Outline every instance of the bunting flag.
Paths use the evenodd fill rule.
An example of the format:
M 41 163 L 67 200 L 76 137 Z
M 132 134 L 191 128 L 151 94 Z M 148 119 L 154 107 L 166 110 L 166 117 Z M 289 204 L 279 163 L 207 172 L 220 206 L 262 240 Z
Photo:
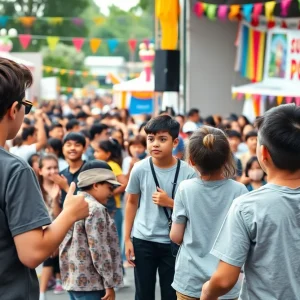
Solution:
M 120 42 L 116 39 L 111 39 L 109 40 L 108 41 L 108 46 L 111 53 L 115 52 L 116 49 L 119 43 Z
M 72 21 L 73 24 L 77 26 L 82 26 L 84 24 L 84 20 L 81 18 L 80 18 L 76 17 L 78 18 L 73 18 Z
M 288 16 L 288 11 L 291 4 L 292 0 L 281 0 L 281 15 L 284 17 Z
M 296 97 L 295 99 L 297 107 L 298 106 L 300 106 L 300 97 Z
M 98 26 L 101 25 L 105 22 L 105 18 L 101 16 L 99 17 L 97 17 L 93 18 L 94 23 Z
M 216 17 L 217 5 L 213 4 L 207 4 L 206 11 L 207 17 L 211 20 L 215 20 Z
M 98 76 L 97 73 L 89 72 L 90 71 L 74 70 L 70 70 L 58 68 L 50 66 L 43 65 L 43 70 L 47 73 L 51 73 L 63 75 L 67 75 L 74 76 L 74 75 L 86 77 L 91 76 L 95 77 Z
M 31 41 L 31 37 L 32 39 L 31 35 L 27 35 L 23 34 L 23 35 L 20 34 L 19 36 L 19 40 L 22 47 L 22 48 L 26 50 L 28 47 Z
M 293 97 L 286 97 L 286 103 L 288 104 L 292 103 L 293 99 Z
M 253 17 L 256 18 L 257 18 L 262 14 L 263 10 L 263 3 L 256 3 L 255 5 L 254 3 L 253 13 Z
M 102 42 L 102 40 L 97 38 L 94 38 L 90 40 L 90 45 L 91 51 L 95 54 L 98 50 Z
M 252 14 L 251 16 L 253 8 L 253 4 L 247 4 L 242 6 L 243 14 L 244 18 L 250 23 L 252 19 Z
M 80 52 L 85 42 L 85 40 L 86 39 L 82 38 L 76 37 L 78 38 L 73 38 L 72 41 L 75 48 L 78 52 Z
M 218 11 L 218 18 L 221 20 L 225 20 L 227 19 L 227 15 L 228 7 L 227 5 L 220 5 Z
M 277 105 L 281 105 L 283 101 L 283 96 L 277 96 Z
M 243 93 L 238 93 L 237 96 L 237 100 L 241 101 L 243 99 L 244 95 Z
M 55 50 L 58 43 L 60 39 L 59 37 L 52 36 L 48 36 L 47 39 L 48 45 L 51 51 L 54 51 Z
M 272 104 L 274 103 L 276 97 L 274 96 L 269 96 L 269 103 Z
M 204 11 L 204 7 L 202 3 L 201 2 L 197 2 L 194 6 L 194 13 L 195 13 L 197 17 L 201 17 L 203 15 Z
M 271 2 L 266 2 L 265 5 L 265 15 L 267 20 L 272 20 L 273 18 L 273 13 L 275 8 L 276 2 L 277 1 L 269 1 Z
M 48 24 L 56 26 L 54 25 L 61 25 L 63 23 L 64 19 L 61 17 L 50 17 L 52 18 L 47 18 L 47 20 Z
M 30 16 L 26 16 L 22 17 L 19 17 L 19 21 L 21 22 L 23 26 L 28 28 L 32 27 L 36 19 L 36 17 Z
M 6 27 L 9 17 L 7 16 L 0 16 L 0 26 L 2 27 Z
M 230 5 L 230 11 L 228 17 L 231 20 L 233 20 L 237 19 L 240 13 L 240 5 L 239 5 L 233 4 L 235 5 Z
M 129 48 L 131 52 L 135 52 L 137 44 L 137 40 L 135 39 L 130 39 L 128 42 Z

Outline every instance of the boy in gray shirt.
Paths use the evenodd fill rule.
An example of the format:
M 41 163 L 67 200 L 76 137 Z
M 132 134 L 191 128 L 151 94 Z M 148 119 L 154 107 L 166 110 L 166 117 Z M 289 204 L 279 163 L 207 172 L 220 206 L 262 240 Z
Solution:
M 169 233 L 169 221 L 164 211 L 165 206 L 170 217 L 171 215 L 174 202 L 172 196 L 174 187 L 174 194 L 179 183 L 184 180 L 196 177 L 196 172 L 186 162 L 181 162 L 177 181 L 177 185 L 174 185 L 178 163 L 177 159 L 172 156 L 172 150 L 178 145 L 179 123 L 168 116 L 160 116 L 149 121 L 145 128 L 147 135 L 147 147 L 151 157 L 143 160 L 135 165 L 132 171 L 126 191 L 129 195 L 126 207 L 125 218 L 125 237 L 126 255 L 128 260 L 135 268 L 136 300 L 155 300 L 155 286 L 157 269 L 160 275 L 161 297 L 162 300 L 176 300 L 176 295 L 175 291 L 171 286 L 174 276 L 175 258 L 172 254 Z M 154 170 L 159 184 L 158 188 L 151 171 L 150 160 L 152 160 Z
M 241 267 L 244 265 L 245 276 L 239 300 L 264 300 L 300 299 L 300 262 L 299 258 L 300 242 L 300 155 L 300 108 L 292 104 L 279 106 L 270 110 L 262 117 L 258 119 L 258 141 L 257 154 L 260 164 L 268 176 L 268 184 L 259 189 L 236 199 L 232 205 L 211 252 L 221 260 L 217 270 L 208 282 L 202 288 L 201 300 L 216 300 L 231 289 L 239 277 Z

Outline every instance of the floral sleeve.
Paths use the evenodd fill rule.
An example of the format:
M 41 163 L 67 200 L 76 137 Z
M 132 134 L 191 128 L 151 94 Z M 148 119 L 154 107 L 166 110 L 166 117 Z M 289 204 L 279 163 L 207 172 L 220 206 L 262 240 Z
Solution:
M 120 253 L 117 232 L 114 222 L 110 217 L 104 208 L 94 207 L 90 215 L 85 221 L 85 225 L 88 242 L 93 264 L 99 275 L 103 278 L 103 282 L 105 289 L 120 286 L 122 283 L 122 269 Z

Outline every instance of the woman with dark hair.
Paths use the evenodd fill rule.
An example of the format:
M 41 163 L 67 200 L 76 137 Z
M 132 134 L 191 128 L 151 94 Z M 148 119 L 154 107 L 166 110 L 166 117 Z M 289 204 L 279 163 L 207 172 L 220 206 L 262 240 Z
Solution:
M 258 189 L 267 183 L 265 180 L 265 174 L 260 165 L 256 156 L 254 156 L 247 162 L 245 170 L 245 176 L 249 178 L 250 179 L 250 183 L 246 185 L 247 189 L 251 191 Z
M 69 166 L 64 157 L 62 147 L 63 149 L 63 145 L 61 140 L 53 138 L 49 138 L 47 143 L 46 150 L 47 153 L 52 153 L 56 155 L 58 159 L 59 169 L 60 172 L 67 168 Z

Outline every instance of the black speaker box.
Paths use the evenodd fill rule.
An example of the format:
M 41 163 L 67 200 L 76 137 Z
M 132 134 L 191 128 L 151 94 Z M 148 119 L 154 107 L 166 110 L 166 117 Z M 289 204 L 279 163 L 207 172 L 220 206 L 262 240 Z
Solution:
M 180 50 L 156 50 L 155 61 L 155 91 L 160 92 L 179 92 L 180 78 Z

